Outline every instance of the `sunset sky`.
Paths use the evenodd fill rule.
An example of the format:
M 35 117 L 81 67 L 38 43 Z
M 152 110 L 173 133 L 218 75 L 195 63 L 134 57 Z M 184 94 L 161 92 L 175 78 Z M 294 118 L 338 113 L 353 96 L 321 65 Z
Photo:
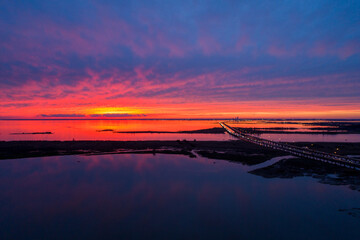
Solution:
M 194 0 L 170 1 L 61 0 L 55 1 L 33 0 L 22 1 L 12 0 L 0 0 L 0 118 L 216 118 L 331 118 L 360 118 L 360 0 L 262 1 L 198 1 Z

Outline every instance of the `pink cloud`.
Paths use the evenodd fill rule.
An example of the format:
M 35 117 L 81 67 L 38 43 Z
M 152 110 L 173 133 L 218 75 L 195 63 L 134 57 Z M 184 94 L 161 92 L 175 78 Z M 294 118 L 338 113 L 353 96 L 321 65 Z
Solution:
M 293 44 L 289 47 L 286 47 L 285 45 L 279 46 L 282 44 L 278 43 L 275 43 L 277 44 L 272 44 L 268 47 L 267 52 L 269 54 L 276 57 L 294 57 L 298 55 L 302 55 L 303 53 L 304 48 L 303 44 Z
M 329 56 L 336 56 L 340 58 L 341 59 L 345 59 L 353 55 L 358 54 L 360 53 L 360 43 L 355 41 L 347 42 L 341 46 L 338 46 L 334 43 L 327 41 L 319 41 L 314 44 L 314 45 L 308 52 L 310 56 L 322 57 Z
M 346 44 L 342 47 L 338 49 L 338 54 L 340 58 L 345 59 L 353 55 L 358 54 L 360 53 L 360 42 L 353 41 Z
M 205 34 L 201 34 L 199 38 L 198 39 L 198 43 L 203 53 L 208 56 L 219 52 L 221 51 L 221 46 L 219 42 L 217 42 L 215 38 L 211 36 Z
M 251 45 L 249 37 L 246 35 L 245 35 L 241 37 L 237 40 L 235 48 L 238 51 L 240 51 L 244 49 L 244 47 L 249 46 L 247 45 Z

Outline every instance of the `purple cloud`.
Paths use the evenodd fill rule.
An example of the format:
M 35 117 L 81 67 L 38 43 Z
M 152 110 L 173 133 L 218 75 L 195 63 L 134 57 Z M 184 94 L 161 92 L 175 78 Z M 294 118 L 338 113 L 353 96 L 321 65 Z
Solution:
M 17 101 L 27 101 L 38 99 L 65 101 L 69 97 L 92 100 L 93 96 L 104 101 L 125 98 L 163 99 L 170 98 L 180 101 L 208 101 L 277 100 L 285 99 L 360 98 L 360 32 L 359 1 L 298 1 L 286 2 L 252 1 L 245 3 L 238 1 L 211 2 L 177 1 L 164 3 L 159 1 L 139 1 L 135 3 L 112 1 L 66 1 L 56 2 L 33 0 L 29 1 L 8 1 L 0 5 L 0 100 L 11 106 Z

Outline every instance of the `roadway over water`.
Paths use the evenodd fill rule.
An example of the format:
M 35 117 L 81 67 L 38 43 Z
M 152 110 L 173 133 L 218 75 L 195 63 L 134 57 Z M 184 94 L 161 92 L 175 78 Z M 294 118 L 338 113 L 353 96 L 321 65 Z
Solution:
M 307 158 L 332 164 L 357 170 L 360 170 L 360 162 L 359 160 L 348 157 L 314 150 L 291 145 L 286 143 L 276 142 L 264 139 L 254 136 L 236 128 L 230 126 L 223 122 L 220 122 L 220 124 L 228 133 L 241 139 L 245 141 L 253 143 L 261 146 L 270 148 L 286 152 L 291 154 L 295 156 Z

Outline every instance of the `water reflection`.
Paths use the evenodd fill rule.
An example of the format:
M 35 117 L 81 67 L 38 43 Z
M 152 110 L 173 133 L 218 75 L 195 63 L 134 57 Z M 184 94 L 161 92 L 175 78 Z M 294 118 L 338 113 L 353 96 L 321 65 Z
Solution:
M 117 133 L 114 132 L 155 131 L 166 131 L 171 132 L 199 130 L 220 127 L 218 121 L 210 120 L 21 120 L 17 121 L 13 120 L 0 120 L 0 140 L 4 141 L 19 140 L 117 140 L 121 141 L 136 140 L 181 140 L 185 139 L 189 141 L 195 140 L 218 141 L 224 141 L 233 139 L 229 134 L 215 134 L 209 133 L 205 134 L 195 133 Z M 281 128 L 289 133 L 285 134 L 273 133 L 265 133 L 260 136 L 270 140 L 295 142 L 299 141 L 350 142 L 360 142 L 360 134 L 346 134 L 342 133 L 336 134 L 316 134 L 321 130 L 313 130 L 314 126 L 310 124 L 314 121 L 271 121 L 250 120 L 246 121 L 233 122 L 229 125 L 236 127 L 264 129 Z M 315 125 L 316 128 L 331 128 L 334 126 L 328 126 L 326 121 L 316 121 L 324 125 Z M 54 134 L 21 134 L 24 133 L 35 133 L 41 133 L 50 132 Z M 295 133 L 296 131 L 309 132 L 309 134 L 301 134 Z
M 195 139 L 200 140 L 216 140 L 220 141 L 229 139 L 229 136 L 225 134 L 150 134 L 143 133 L 139 134 L 121 133 L 113 133 L 113 131 L 101 131 L 103 130 L 126 131 L 168 131 L 172 132 L 197 130 L 218 127 L 220 126 L 217 121 L 207 121 L 153 120 L 25 120 L 13 121 L 0 120 L 0 140 L 74 140 L 162 140 L 173 140 L 182 139 L 191 140 Z M 54 134 L 20 134 L 23 133 L 33 133 L 35 132 L 50 132 Z M 19 134 L 12 134 L 14 133 L 21 133 Z
M 53 157 L 0 161 L 0 239 L 7 239 L 124 239 L 135 238 L 178 239 L 201 238 L 213 239 L 234 238 L 290 239 L 324 239 L 335 238 L 350 239 L 359 234 L 358 219 L 337 210 L 356 207 L 360 201 L 360 194 L 343 186 L 334 186 L 319 184 L 312 178 L 281 179 L 267 179 L 247 173 L 243 165 L 224 161 L 217 161 L 201 158 L 191 159 L 185 156 L 167 155 L 118 155 Z

